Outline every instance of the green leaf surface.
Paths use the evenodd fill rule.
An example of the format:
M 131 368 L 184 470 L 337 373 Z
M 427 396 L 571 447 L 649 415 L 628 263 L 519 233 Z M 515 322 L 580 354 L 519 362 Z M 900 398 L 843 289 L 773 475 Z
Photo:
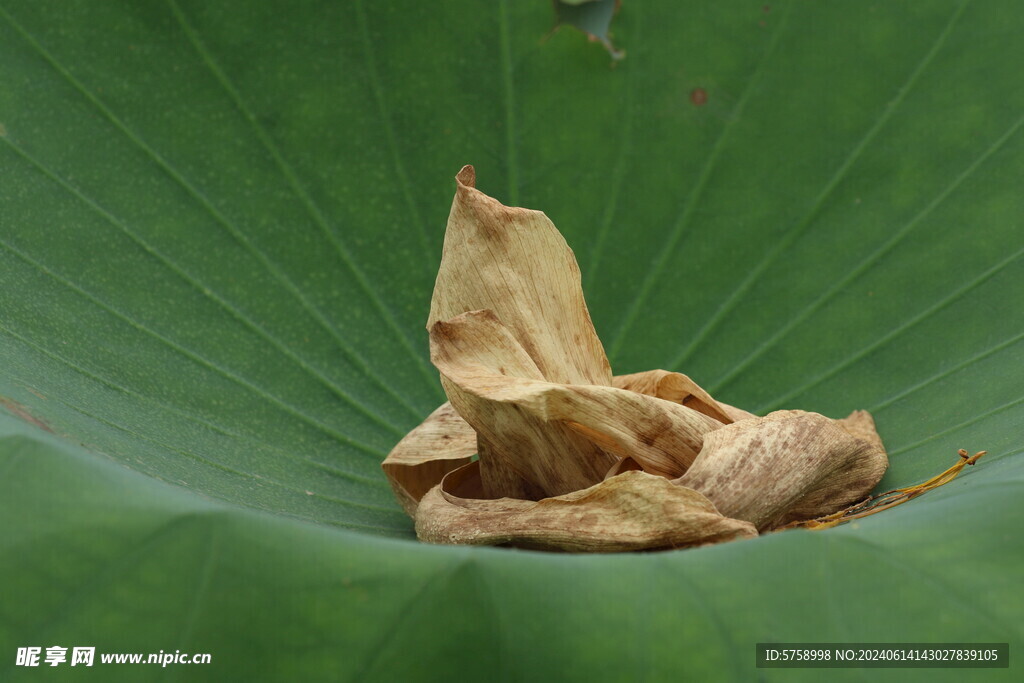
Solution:
M 552 11 L 546 2 L 346 3 L 1 1 L 0 14 L 0 390 L 7 411 L 0 415 L 0 679 L 42 680 L 42 670 L 13 667 L 17 646 L 94 646 L 102 652 L 210 652 L 209 666 L 98 666 L 74 674 L 84 680 L 497 680 L 820 680 L 821 670 L 755 670 L 755 642 L 837 641 L 1024 642 L 1024 546 L 1018 541 L 1024 509 L 1024 192 L 1024 89 L 1020 89 L 1024 19 L 1012 0 L 864 3 L 628 1 L 615 19 L 616 39 L 629 55 L 612 69 L 607 52 L 575 31 L 546 35 Z M 505 202 L 545 210 L 577 253 L 592 314 L 617 374 L 658 367 L 683 370 L 728 402 L 759 411 L 790 406 L 840 416 L 856 408 L 871 409 L 893 458 L 883 488 L 917 483 L 954 463 L 956 448 L 990 451 L 980 465 L 941 489 L 880 515 L 824 532 L 793 531 L 699 550 L 599 557 L 419 545 L 378 468 L 387 450 L 443 399 L 423 330 L 456 170 L 475 163 L 481 189 Z M 964 670 L 872 671 L 872 677 L 963 680 Z M 836 670 L 834 680 L 863 680 L 861 670 Z M 1018 666 L 984 678 L 1019 680 Z

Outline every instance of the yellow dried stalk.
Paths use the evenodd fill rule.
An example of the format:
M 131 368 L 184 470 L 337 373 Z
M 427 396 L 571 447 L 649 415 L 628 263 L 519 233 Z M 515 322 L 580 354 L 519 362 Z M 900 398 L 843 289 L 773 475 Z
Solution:
M 760 417 L 717 401 L 685 374 L 656 370 L 614 377 L 584 301 L 578 265 L 566 242 L 542 212 L 504 206 L 476 189 L 472 166 L 459 172 L 428 322 L 432 357 L 449 400 L 399 443 L 384 462 L 384 470 L 400 502 L 415 520 L 418 537 L 432 543 L 509 545 L 547 550 L 600 552 L 687 547 L 730 540 L 797 525 L 819 528 L 864 514 L 866 502 L 847 507 L 866 496 L 881 478 L 889 462 L 870 414 L 859 410 L 840 420 L 793 409 Z M 882 510 L 951 479 L 955 468 L 917 487 L 899 490 L 869 507 Z
M 793 528 L 800 527 L 814 530 L 830 528 L 854 520 L 872 515 L 902 504 L 927 492 L 951 482 L 968 465 L 973 466 L 988 451 L 979 451 L 971 457 L 965 449 L 959 449 L 958 453 L 960 460 L 950 468 L 920 484 L 888 491 L 874 496 L 870 496 L 864 500 L 838 512 L 823 517 L 789 523 L 785 528 Z

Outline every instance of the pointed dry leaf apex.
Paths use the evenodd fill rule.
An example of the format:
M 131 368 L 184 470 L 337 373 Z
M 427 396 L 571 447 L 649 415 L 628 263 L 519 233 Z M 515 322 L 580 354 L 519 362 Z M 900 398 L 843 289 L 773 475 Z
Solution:
M 456 180 L 459 186 L 463 186 L 471 189 L 475 189 L 476 183 L 476 175 L 474 167 L 471 165 L 465 165 L 456 176 Z
M 467 165 L 459 171 L 427 324 L 431 357 L 450 400 L 396 446 L 383 465 L 398 499 L 415 519 L 418 537 L 432 543 L 509 545 L 546 550 L 603 552 L 686 547 L 755 536 L 761 532 L 834 514 L 867 495 L 888 467 L 885 451 L 870 414 L 858 410 L 840 421 L 801 411 L 780 411 L 761 417 L 718 401 L 686 375 L 657 369 L 614 378 L 584 301 L 579 269 L 569 246 L 543 212 L 506 206 L 476 189 L 475 169 Z M 961 466 L 975 461 L 964 453 Z
M 583 295 L 580 272 L 572 252 L 557 229 L 542 212 L 505 206 L 460 179 L 448 220 L 439 272 L 435 284 L 427 326 L 428 331 L 437 323 L 470 311 L 489 310 L 506 326 L 549 381 L 576 384 L 611 384 L 611 371 L 603 347 L 594 329 Z M 458 177 L 475 182 L 473 167 L 464 167 Z

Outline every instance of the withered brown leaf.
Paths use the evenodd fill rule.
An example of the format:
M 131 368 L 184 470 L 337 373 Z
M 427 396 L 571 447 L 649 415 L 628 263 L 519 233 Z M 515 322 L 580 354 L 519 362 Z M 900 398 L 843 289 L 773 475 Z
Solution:
M 887 467 L 887 457 L 870 415 L 861 410 L 840 421 L 804 411 L 780 411 L 760 417 L 716 400 L 686 375 L 657 369 L 614 378 L 583 298 L 579 269 L 566 242 L 542 212 L 504 206 L 475 188 L 475 173 L 469 165 L 459 172 L 428 322 L 433 360 L 449 401 L 399 443 L 384 462 L 384 471 L 424 542 L 511 545 L 530 548 L 601 552 L 682 547 L 748 537 L 797 521 L 828 515 L 863 497 L 875 486 Z
M 417 533 L 423 541 L 436 543 L 504 545 L 547 550 L 605 552 L 688 547 L 757 536 L 752 524 L 722 516 L 710 501 L 699 493 L 661 477 L 638 471 L 629 471 L 582 490 L 537 501 L 504 498 L 484 499 L 471 496 L 482 494 L 474 462 L 447 475 L 442 484 L 431 489 L 422 501 L 416 519 Z

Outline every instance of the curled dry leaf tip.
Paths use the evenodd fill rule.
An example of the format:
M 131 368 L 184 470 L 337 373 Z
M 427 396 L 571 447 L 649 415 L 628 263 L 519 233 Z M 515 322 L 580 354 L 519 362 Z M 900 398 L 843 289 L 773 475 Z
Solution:
M 418 537 L 432 543 L 505 545 L 546 550 L 601 552 L 682 548 L 737 539 L 838 514 L 873 490 L 889 461 L 870 414 L 859 410 L 840 420 L 798 410 L 779 411 L 760 417 L 718 401 L 683 373 L 655 370 L 614 377 L 584 300 L 578 264 L 563 237 L 543 212 L 506 206 L 476 189 L 476 173 L 471 165 L 459 171 L 427 324 L 431 356 L 449 400 L 400 441 L 382 465 L 399 501 L 415 520 Z

